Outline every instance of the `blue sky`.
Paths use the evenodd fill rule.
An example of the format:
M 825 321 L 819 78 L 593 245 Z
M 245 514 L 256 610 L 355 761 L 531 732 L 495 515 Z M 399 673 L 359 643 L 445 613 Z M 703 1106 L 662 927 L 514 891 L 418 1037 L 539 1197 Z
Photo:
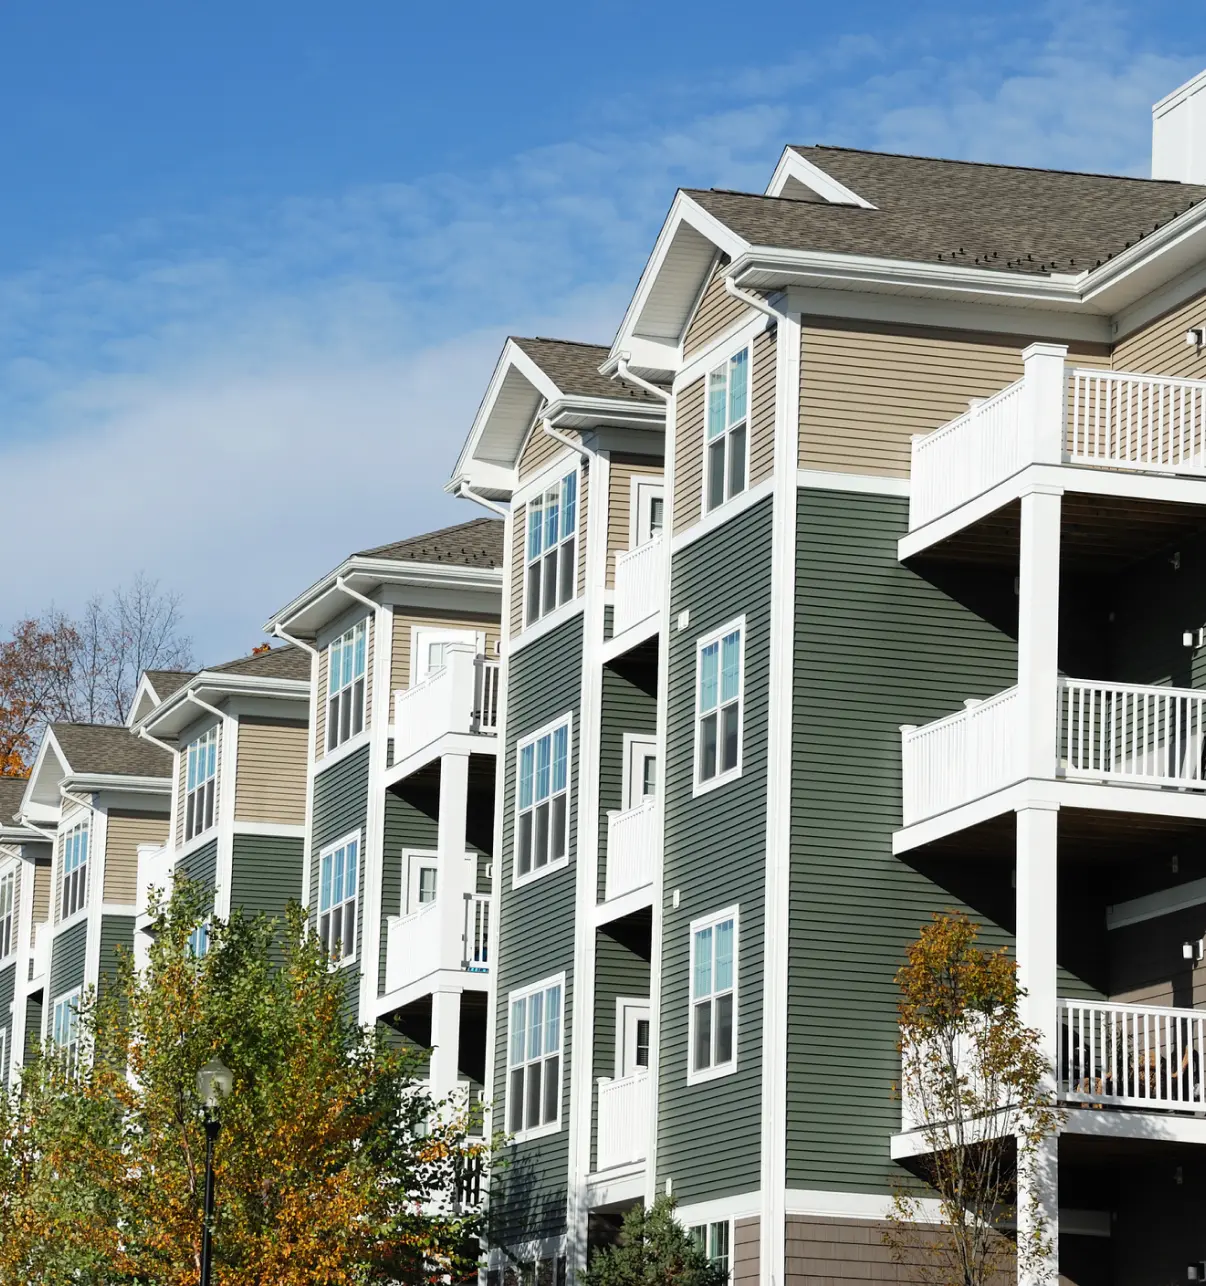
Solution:
M 1151 102 L 1206 66 L 1206 20 L 1190 6 L 883 4 L 576 3 L 403 5 L 396 0 L 159 3 L 8 0 L 0 11 L 0 478 L 11 539 L 0 572 L 0 623 L 55 602 L 67 609 L 143 570 L 180 594 L 200 659 L 214 661 L 251 649 L 261 620 L 348 552 L 482 512 L 441 492 L 502 341 L 509 331 L 609 341 L 677 185 L 763 188 L 784 142 L 824 142 L 979 159 L 1144 174 L 1148 159 Z

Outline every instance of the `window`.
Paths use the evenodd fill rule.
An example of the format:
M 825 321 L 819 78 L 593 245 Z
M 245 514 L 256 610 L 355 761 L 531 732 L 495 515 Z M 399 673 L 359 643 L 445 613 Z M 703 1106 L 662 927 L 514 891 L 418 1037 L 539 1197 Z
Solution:
M 214 823 L 218 740 L 219 728 L 215 725 L 187 746 L 186 796 L 184 838 L 187 842 L 212 827 Z
M 359 833 L 321 852 L 320 861 L 319 915 L 318 924 L 320 939 L 333 959 L 343 963 L 351 960 L 355 954 L 358 882 Z
M 349 629 L 328 647 L 328 697 L 326 745 L 329 752 L 363 731 L 365 718 L 366 665 L 368 624 L 365 618 Z
M 15 919 L 17 891 L 17 876 L 15 870 L 11 870 L 0 877 L 0 958 L 9 956 L 15 949 L 17 944 L 16 940 Z
M 197 960 L 204 959 L 208 952 L 209 938 L 208 926 L 206 922 L 201 922 L 193 929 L 188 939 L 188 946 L 191 957 Z
M 576 470 L 527 505 L 527 537 L 525 567 L 525 624 L 531 624 L 576 596 L 576 529 L 578 476 Z
M 708 788 L 740 774 L 742 739 L 743 640 L 744 622 L 738 621 L 703 639 L 698 644 L 697 671 L 696 788 Z
M 65 919 L 74 914 L 84 906 L 86 896 L 89 828 L 86 819 L 68 831 L 63 840 L 60 919 Z
M 479 634 L 472 630 L 433 629 L 429 627 L 411 626 L 411 687 L 416 686 L 446 666 L 448 662 L 448 651 L 451 646 L 458 644 L 470 647 L 476 653 L 481 651 L 481 642 Z
M 80 1040 L 78 1007 L 81 996 L 81 989 L 77 988 L 55 999 L 53 1006 L 51 1036 L 54 1045 L 65 1054 L 68 1064 L 73 1066 L 78 1056 Z
M 406 884 L 407 890 L 406 907 L 407 913 L 413 914 L 435 901 L 438 893 L 438 860 L 435 853 L 427 852 L 403 851 L 403 865 L 406 872 Z
M 516 1136 L 529 1136 L 535 1132 L 552 1132 L 560 1127 L 563 980 L 543 983 L 519 993 L 511 992 L 509 1013 L 508 1104 L 507 1117 L 509 1132 Z
M 737 920 L 735 910 L 728 910 L 708 919 L 694 922 L 691 927 L 691 1001 L 690 1022 L 691 1076 L 699 1078 L 731 1072 L 735 1068 L 736 1032 L 737 959 L 736 954 Z
M 664 525 L 664 482 L 660 478 L 655 481 L 646 478 L 634 477 L 632 481 L 633 496 L 630 500 L 631 511 L 630 542 L 634 549 L 661 535 Z
M 648 1070 L 650 1065 L 651 1026 L 651 1010 L 648 998 L 622 998 L 617 998 L 617 1025 L 616 1076 L 624 1078 L 639 1074 Z
M 515 877 L 522 878 L 568 859 L 568 775 L 570 724 L 568 720 L 557 727 L 538 735 L 519 746 Z
M 728 1275 L 730 1271 L 730 1224 L 728 1220 L 697 1225 L 690 1228 L 690 1232 L 707 1256 L 710 1263 Z
M 628 809 L 638 806 L 655 796 L 657 792 L 657 738 L 638 734 L 624 733 L 625 755 L 622 786 L 623 807 Z
M 749 348 L 744 348 L 708 374 L 707 386 L 706 461 L 706 508 L 709 512 L 746 489 L 748 418 Z

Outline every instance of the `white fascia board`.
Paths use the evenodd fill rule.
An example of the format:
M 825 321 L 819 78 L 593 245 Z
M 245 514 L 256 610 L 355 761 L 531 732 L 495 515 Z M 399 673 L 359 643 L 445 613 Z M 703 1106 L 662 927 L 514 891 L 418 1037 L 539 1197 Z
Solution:
M 718 250 L 735 260 L 748 248 L 748 244 L 680 189 L 677 193 L 619 328 L 603 370 L 609 369 L 620 355 L 627 352 L 635 354 L 635 347 L 639 344 L 638 323 L 655 285 L 680 226 L 685 223 L 714 244 Z M 673 371 L 677 366 L 677 361 L 659 369 Z M 677 356 L 677 346 L 673 351 Z
M 102 791 L 118 791 L 130 793 L 161 794 L 170 794 L 173 780 L 169 777 L 152 777 L 117 774 L 84 773 L 68 775 L 61 783 L 63 789 L 84 793 L 92 793 Z
M 575 397 L 569 396 L 551 402 L 542 418 L 547 419 L 553 427 L 578 429 L 594 426 L 611 426 L 664 431 L 666 416 L 665 404 L 624 398 L 611 399 L 591 397 Z
M 309 702 L 311 686 L 309 680 L 262 677 L 202 671 L 139 721 L 134 730 L 144 729 L 157 737 L 175 737 L 185 726 L 196 720 L 198 707 L 188 699 L 193 693 L 211 704 L 236 696 L 260 697 Z
M 1202 201 L 1087 274 L 1081 288 L 1082 298 L 1100 311 L 1117 315 L 1169 281 L 1199 266 L 1206 255 L 1206 201 Z
M 504 503 L 509 502 L 517 482 L 517 470 L 497 463 L 472 459 L 467 459 L 443 486 L 447 494 L 458 495 L 463 484 L 469 485 L 475 493 L 488 500 Z M 463 498 L 473 500 L 473 496 Z
M 793 179 L 830 203 L 856 206 L 867 209 L 876 209 L 874 205 L 846 186 L 788 146 L 784 150 L 766 191 L 766 196 L 781 197 L 789 181 Z

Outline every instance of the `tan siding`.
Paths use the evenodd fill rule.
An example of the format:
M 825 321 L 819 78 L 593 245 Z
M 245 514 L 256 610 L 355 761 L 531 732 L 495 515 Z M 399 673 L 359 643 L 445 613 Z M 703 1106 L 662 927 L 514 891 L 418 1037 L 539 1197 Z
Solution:
M 1117 343 L 1113 355 L 1113 370 L 1191 378 L 1206 378 L 1206 350 L 1185 343 L 1185 334 L 1190 328 L 1203 325 L 1206 320 L 1206 297 L 1200 295 L 1160 317 Z
M 52 873 L 52 864 L 48 862 L 37 863 L 34 869 L 34 880 L 33 903 L 30 946 L 33 947 L 34 931 L 38 925 L 46 922 L 49 916 Z
M 371 727 L 373 704 L 373 684 L 374 662 L 376 639 L 375 619 L 374 615 L 369 615 L 366 619 L 366 655 L 365 688 L 364 723 L 365 728 Z
M 177 756 L 176 793 L 176 820 L 175 839 L 176 847 L 180 847 L 183 843 L 183 837 L 185 814 L 187 767 L 187 751 L 183 746 Z
M 799 465 L 806 468 L 902 477 L 908 477 L 911 435 L 927 433 L 966 411 L 969 399 L 990 396 L 1022 376 L 1022 351 L 1032 340 L 1026 337 L 810 318 L 802 326 Z M 1106 361 L 1105 346 L 1071 345 L 1069 360 L 1073 366 Z
M 684 340 L 684 357 L 688 357 L 701 349 L 752 311 L 748 306 L 727 293 L 723 286 L 723 277 L 729 261 L 723 256 L 715 267 L 687 328 Z
M 606 586 L 614 588 L 616 552 L 630 548 L 632 477 L 663 477 L 665 465 L 660 461 L 652 461 L 644 458 L 613 455 L 610 461 L 608 506 Z
M 161 814 L 122 810 L 110 810 L 107 818 L 104 863 L 103 897 L 106 902 L 126 904 L 134 904 L 137 897 L 138 845 L 143 844 L 163 844 L 168 839 L 169 819 Z
M 752 387 L 750 433 L 749 483 L 751 487 L 773 474 L 774 463 L 776 368 L 776 331 L 762 332 L 755 338 L 752 355 Z
M 329 667 L 329 656 L 327 648 L 323 648 L 319 654 L 314 723 L 315 732 L 314 753 L 316 759 L 322 757 L 325 751 L 326 716 L 327 712 L 327 687 Z
M 520 455 L 518 467 L 518 480 L 520 484 L 526 479 L 538 473 L 551 462 L 556 455 L 565 449 L 563 445 L 542 430 L 539 420 L 531 430 Z M 558 430 L 571 439 L 579 438 L 580 434 L 574 429 Z
M 580 597 L 585 592 L 587 556 L 587 518 L 589 506 L 590 478 L 589 470 L 584 467 L 579 474 L 579 493 L 577 519 L 576 548 L 577 568 L 577 593 Z
M 495 657 L 495 645 L 500 636 L 500 626 L 497 618 L 476 614 L 468 614 L 458 617 L 451 617 L 445 614 L 427 613 L 411 608 L 397 608 L 394 613 L 393 640 L 391 655 L 391 692 L 408 688 L 412 684 L 411 661 L 412 627 L 482 630 L 485 635 L 485 654 L 490 658 Z
M 512 521 L 512 570 L 510 604 L 510 637 L 516 637 L 523 629 L 524 597 L 524 573 L 526 530 L 526 505 L 519 505 L 514 509 Z
M 760 1219 L 756 1217 L 736 1220 L 734 1224 L 732 1255 L 732 1278 L 733 1286 L 758 1286 L 760 1278 Z
M 304 825 L 307 776 L 307 725 L 264 722 L 244 716 L 239 725 L 235 788 L 235 821 L 269 822 L 290 825 Z
M 675 534 L 692 525 L 701 516 L 704 418 L 704 379 L 701 378 L 678 392 L 675 399 L 674 457 L 675 463 L 673 525 Z

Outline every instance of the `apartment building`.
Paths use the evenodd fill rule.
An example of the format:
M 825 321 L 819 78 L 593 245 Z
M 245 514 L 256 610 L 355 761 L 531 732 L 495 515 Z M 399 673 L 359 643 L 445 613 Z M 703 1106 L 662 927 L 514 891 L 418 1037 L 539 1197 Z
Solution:
M 306 842 L 298 889 L 315 928 L 346 976 L 348 1003 L 363 1024 L 382 1023 L 402 1041 L 432 1053 L 425 1074 L 434 1096 L 481 1096 L 485 1077 L 485 1033 L 492 950 L 490 882 L 494 839 L 495 763 L 500 696 L 498 659 L 503 523 L 494 519 L 479 519 L 351 555 L 272 617 L 265 629 L 307 653 L 311 680 L 307 755 Z
M 1206 1017 L 1203 1012 L 1206 625 L 1206 72 L 1154 108 L 1152 180 L 965 163 L 818 146 L 785 148 L 764 192 L 679 191 L 609 350 L 543 339 L 507 341 L 448 488 L 506 510 L 502 621 L 503 699 L 492 885 L 498 921 L 488 1092 L 511 1154 L 491 1193 L 489 1282 L 553 1281 L 572 1271 L 629 1205 L 667 1191 L 735 1283 L 791 1286 L 892 1276 L 881 1234 L 893 1187 L 927 1146 L 892 1095 L 899 1068 L 894 972 L 932 911 L 965 909 L 1014 952 L 1067 1120 L 1020 1191 L 1037 1197 L 1056 1247 L 1038 1281 L 1145 1283 L 1191 1280 L 1206 1256 L 1200 1211 L 1206 1180 Z

